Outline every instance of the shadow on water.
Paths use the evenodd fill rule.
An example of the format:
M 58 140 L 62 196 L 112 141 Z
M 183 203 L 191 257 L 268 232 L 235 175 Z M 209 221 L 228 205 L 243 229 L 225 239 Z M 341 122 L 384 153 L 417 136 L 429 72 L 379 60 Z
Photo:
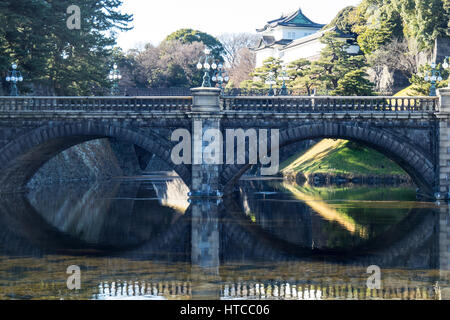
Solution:
M 154 174 L 150 176 L 114 180 L 107 183 L 50 185 L 21 194 L 2 196 L 0 203 L 0 298 L 41 299 L 63 298 L 88 299 L 143 298 L 229 299 L 243 297 L 254 299 L 342 299 L 403 298 L 404 291 L 414 298 L 436 298 L 448 295 L 448 256 L 443 257 L 443 245 L 438 238 L 449 231 L 442 221 L 448 214 L 447 206 L 439 207 L 431 203 L 416 202 L 414 190 L 406 187 L 311 188 L 288 184 L 280 180 L 246 180 L 240 182 L 239 192 L 220 201 L 187 201 L 187 187 L 178 178 L 164 174 Z M 65 289 L 66 269 L 70 265 L 80 265 L 83 275 L 83 289 L 76 292 Z M 366 291 L 367 269 L 371 265 L 378 265 L 383 271 L 385 288 L 378 290 Z

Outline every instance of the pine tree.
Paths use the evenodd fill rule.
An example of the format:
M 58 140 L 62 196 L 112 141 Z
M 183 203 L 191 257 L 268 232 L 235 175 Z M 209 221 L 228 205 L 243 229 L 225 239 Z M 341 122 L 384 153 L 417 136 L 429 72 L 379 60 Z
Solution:
M 373 84 L 368 80 L 364 69 L 358 69 L 347 72 L 342 79 L 339 79 L 337 88 L 333 92 L 333 94 L 341 96 L 348 96 L 353 95 L 364 96 L 368 96 L 373 95 Z
M 118 11 L 122 4 L 122 0 L 88 0 L 82 1 L 60 0 L 3 0 L 0 4 L 0 21 L 2 28 L 0 35 L 0 56 L 4 57 L 0 62 L 0 66 L 4 71 L 12 61 L 18 63 L 28 83 L 45 83 L 58 95 L 84 95 L 96 93 L 95 91 L 110 85 L 107 80 L 108 71 L 111 66 L 111 50 L 115 42 L 115 31 L 120 30 L 128 30 L 127 24 L 132 20 L 131 16 Z M 71 5 L 78 5 L 81 10 L 81 30 L 67 28 L 67 8 Z
M 251 73 L 252 79 L 250 80 L 243 81 L 240 85 L 241 88 L 250 90 L 259 89 L 267 89 L 270 87 L 266 83 L 270 76 L 277 82 L 272 88 L 277 88 L 281 87 L 281 81 L 277 78 L 281 75 L 282 69 L 282 61 L 283 60 L 271 57 L 263 61 L 263 65 L 261 67 L 257 68 Z
M 295 92 L 300 93 L 304 93 L 308 95 L 312 95 L 312 89 L 319 86 L 320 84 L 318 80 L 319 75 L 314 73 L 312 67 L 311 61 L 302 58 L 292 62 L 288 66 L 288 74 L 291 79 L 287 85 Z
M 365 72 L 367 67 L 367 63 L 363 54 L 353 54 L 349 53 L 349 44 L 343 39 L 339 38 L 337 33 L 330 32 L 325 35 L 322 40 L 326 45 L 322 52 L 319 60 L 312 64 L 311 73 L 318 75 L 317 79 L 321 84 L 323 89 L 330 90 L 332 94 L 338 94 L 353 95 L 363 93 L 368 96 L 371 92 L 367 89 L 373 85 L 367 80 L 367 76 Z

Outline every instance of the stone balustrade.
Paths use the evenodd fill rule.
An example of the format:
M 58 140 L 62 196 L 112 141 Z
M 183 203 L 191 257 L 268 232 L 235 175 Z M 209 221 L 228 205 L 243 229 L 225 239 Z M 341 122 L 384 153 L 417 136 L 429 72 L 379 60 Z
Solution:
M 223 100 L 223 109 L 227 111 L 253 111 L 290 112 L 310 113 L 315 112 L 325 113 L 328 112 L 343 112 L 360 111 L 397 112 L 405 111 L 410 112 L 437 112 L 439 98 L 433 97 L 397 97 L 381 96 L 359 97 L 349 97 L 329 96 L 311 97 L 293 96 L 291 97 L 225 97 Z
M 175 96 L 157 96 L 153 97 L 0 97 L 0 112 L 29 111 L 40 111 L 45 112 L 49 111 L 62 112 L 106 112 L 111 111 L 116 112 L 120 111 L 137 112 L 168 111 L 190 111 L 192 104 L 192 97 L 188 96 L 183 97 Z

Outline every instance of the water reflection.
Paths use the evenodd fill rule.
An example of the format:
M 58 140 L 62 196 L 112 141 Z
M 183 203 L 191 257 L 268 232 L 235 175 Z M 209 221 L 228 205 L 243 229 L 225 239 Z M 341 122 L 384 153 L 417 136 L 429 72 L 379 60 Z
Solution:
M 106 184 L 69 184 L 45 187 L 28 193 L 3 196 L 0 201 L 0 298 L 37 299 L 175 299 L 377 299 L 450 299 L 449 262 L 450 230 L 448 205 L 416 202 L 414 189 L 406 187 L 311 188 L 288 184 L 281 180 L 241 180 L 238 194 L 222 200 L 188 202 L 186 186 L 172 174 L 154 173 L 149 176 L 131 179 L 114 180 Z M 76 264 L 81 267 L 83 277 L 82 290 L 73 292 L 66 289 L 66 267 Z M 382 289 L 367 290 L 367 267 L 375 264 L 382 268 Z
M 372 187 L 335 188 L 331 190 L 323 188 L 302 187 L 284 182 L 270 183 L 267 187 L 277 191 L 250 194 L 249 190 L 263 187 L 253 183 L 243 184 L 241 191 L 246 215 L 256 224 L 278 237 L 305 247 L 324 249 L 336 248 L 351 249 L 355 246 L 370 242 L 370 240 L 395 227 L 408 216 L 415 212 L 434 208 L 433 204 L 413 202 L 415 194 L 412 188 L 385 187 L 378 191 Z M 396 198 L 404 200 L 391 201 Z

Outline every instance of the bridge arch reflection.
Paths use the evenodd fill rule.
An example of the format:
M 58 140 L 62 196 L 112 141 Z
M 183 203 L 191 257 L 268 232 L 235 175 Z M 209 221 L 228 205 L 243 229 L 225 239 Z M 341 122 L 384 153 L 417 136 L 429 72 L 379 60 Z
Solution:
M 100 256 L 117 255 L 136 250 L 149 242 L 153 250 L 146 246 L 150 258 L 162 252 L 162 247 L 171 242 L 169 238 L 186 234 L 182 229 L 187 228 L 185 212 L 178 201 L 174 206 L 162 196 L 165 186 L 164 182 L 131 183 L 122 181 L 111 181 L 106 184 L 97 183 L 82 185 L 58 185 L 31 191 L 27 194 L 21 193 L 8 194 L 0 199 L 0 215 L 3 241 L 7 244 L 6 248 L 12 248 L 15 255 L 28 254 L 17 249 L 42 251 L 42 252 L 73 255 L 93 255 Z M 180 239 L 181 247 L 186 243 L 185 239 Z
M 427 259 L 407 259 L 412 256 L 432 256 L 436 236 L 436 227 L 439 223 L 439 214 L 428 207 L 411 209 L 405 218 L 385 231 L 352 247 L 328 248 L 312 248 L 309 242 L 301 244 L 288 238 L 282 238 L 268 231 L 261 225 L 252 221 L 236 198 L 226 197 L 222 203 L 218 203 L 207 201 L 193 202 L 184 213 L 162 205 L 152 206 L 150 201 L 144 201 L 140 206 L 138 191 L 144 199 L 157 199 L 156 194 L 142 193 L 142 186 L 137 187 L 122 186 L 121 195 L 125 192 L 130 196 L 130 200 L 117 201 L 118 187 L 109 184 L 103 201 L 99 199 L 94 191 L 102 193 L 107 189 L 96 186 L 72 199 L 57 203 L 51 211 L 65 220 L 54 220 L 52 215 L 45 216 L 41 213 L 44 207 L 33 198 L 43 198 L 42 194 L 34 195 L 31 200 L 22 194 L 15 194 L 1 200 L 0 205 L 4 241 L 12 243 L 19 238 L 27 240 L 31 246 L 52 252 L 81 253 L 89 252 L 101 256 L 112 254 L 143 260 L 166 259 L 172 255 L 187 261 L 203 263 L 200 247 L 211 249 L 210 257 L 215 256 L 213 266 L 236 261 L 251 261 L 255 260 L 270 261 L 326 260 L 344 264 L 392 266 L 399 266 L 411 263 L 432 266 L 436 266 L 438 262 Z M 73 201 L 77 202 L 82 197 L 88 213 L 71 223 L 70 219 L 84 211 L 74 207 L 71 214 L 61 216 L 58 212 Z M 297 206 L 295 210 L 305 210 L 304 215 L 310 215 L 314 208 L 302 207 Z M 91 227 L 97 223 L 101 228 Z M 118 213 L 126 211 L 126 216 Z M 21 247 L 20 243 L 11 247 Z M 306 227 L 311 233 L 310 226 Z
M 113 263 L 104 264 L 86 273 L 102 279 L 100 284 L 101 290 L 95 293 L 100 298 L 129 297 L 131 288 L 131 296 L 176 296 L 192 298 L 202 298 L 211 297 L 272 299 L 270 298 L 303 299 L 351 298 L 355 299 L 378 298 L 435 298 L 434 288 L 411 284 L 401 289 L 389 283 L 390 275 L 384 277 L 386 285 L 383 290 L 367 291 L 362 280 L 356 277 L 364 277 L 367 265 L 378 264 L 384 271 L 393 268 L 442 268 L 448 270 L 445 253 L 435 255 L 447 244 L 439 242 L 448 227 L 443 219 L 448 213 L 428 208 L 412 208 L 406 217 L 396 225 L 363 245 L 339 251 L 314 250 L 271 234 L 248 216 L 237 198 L 226 197 L 223 202 L 209 201 L 194 201 L 184 213 L 171 214 L 170 219 L 143 223 L 143 232 L 154 223 L 165 223 L 165 227 L 148 237 L 124 246 L 99 246 L 69 235 L 53 225 L 30 204 L 31 200 L 17 194 L 7 202 L 4 197 L 0 203 L 1 233 L 2 247 L 19 255 L 62 254 L 70 256 L 85 256 L 93 255 L 97 258 L 115 259 Z M 182 262 L 175 275 L 145 275 L 152 262 L 160 266 L 166 263 L 172 264 Z M 139 278 L 116 276 L 131 265 L 139 267 L 144 276 Z M 160 207 L 156 207 L 146 213 L 166 215 Z M 259 268 L 248 272 L 245 266 L 258 262 Z M 118 227 L 127 228 L 127 223 L 112 219 Z M 105 212 L 111 212 L 111 206 L 101 206 Z M 353 280 L 348 284 L 341 283 L 347 278 Z M 136 207 L 129 207 L 136 217 Z M 156 195 L 145 194 L 146 200 Z M 104 197 L 114 198 L 113 194 Z

